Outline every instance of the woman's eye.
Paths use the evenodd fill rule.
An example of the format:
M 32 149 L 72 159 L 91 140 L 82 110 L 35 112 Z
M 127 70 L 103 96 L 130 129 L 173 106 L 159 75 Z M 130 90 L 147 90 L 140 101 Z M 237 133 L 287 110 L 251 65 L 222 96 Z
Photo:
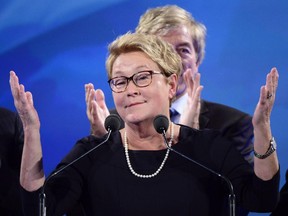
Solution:
M 124 79 L 120 79 L 122 80 L 115 80 L 114 83 L 115 86 L 121 86 L 126 84 L 124 83 L 126 83 Z
M 137 80 L 144 80 L 148 78 L 148 75 L 144 74 L 146 75 L 139 75 L 137 78 Z

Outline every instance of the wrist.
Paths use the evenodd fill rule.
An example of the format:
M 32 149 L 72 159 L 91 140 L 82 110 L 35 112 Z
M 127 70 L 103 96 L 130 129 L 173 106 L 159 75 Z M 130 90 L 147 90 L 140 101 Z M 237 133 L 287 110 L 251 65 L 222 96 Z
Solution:
M 275 137 L 272 137 L 269 142 L 269 146 L 267 150 L 264 154 L 260 154 L 255 151 L 255 148 L 254 151 L 254 156 L 260 159 L 264 159 L 271 155 L 275 150 L 276 152 L 276 142 L 274 138 Z
M 104 136 L 107 132 L 105 128 L 98 129 L 100 128 L 98 127 L 94 128 L 96 127 L 91 127 L 90 130 L 90 134 L 96 137 L 100 137 Z

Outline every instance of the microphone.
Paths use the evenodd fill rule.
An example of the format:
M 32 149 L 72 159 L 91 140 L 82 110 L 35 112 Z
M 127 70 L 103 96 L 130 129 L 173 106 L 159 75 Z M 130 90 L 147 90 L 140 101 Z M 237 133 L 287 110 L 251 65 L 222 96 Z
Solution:
M 168 142 L 166 136 L 166 132 L 169 126 L 169 122 L 168 118 L 164 115 L 157 115 L 154 119 L 153 124 L 156 131 L 160 134 L 162 134 L 166 145 L 169 150 L 177 154 L 186 159 L 199 166 L 213 174 L 221 178 L 226 182 L 229 189 L 229 215 L 231 216 L 235 216 L 235 196 L 232 183 L 231 182 L 228 178 L 198 162 L 187 156 L 179 152 L 168 145 Z
M 120 129 L 121 123 L 120 117 L 118 115 L 114 114 L 110 114 L 105 120 L 104 125 L 105 127 L 108 132 L 106 139 L 99 144 L 94 147 L 79 157 L 75 159 L 60 169 L 51 174 L 45 181 L 41 190 L 41 192 L 39 196 L 39 210 L 40 216 L 46 216 L 46 201 L 45 188 L 48 181 L 52 178 L 60 173 L 64 170 L 84 157 L 96 149 L 101 146 L 108 141 L 112 132 Z
M 111 132 L 119 130 L 121 126 L 121 121 L 120 117 L 116 114 L 110 114 L 105 120 L 104 124 L 105 128 L 108 132 L 109 134 L 109 129 Z

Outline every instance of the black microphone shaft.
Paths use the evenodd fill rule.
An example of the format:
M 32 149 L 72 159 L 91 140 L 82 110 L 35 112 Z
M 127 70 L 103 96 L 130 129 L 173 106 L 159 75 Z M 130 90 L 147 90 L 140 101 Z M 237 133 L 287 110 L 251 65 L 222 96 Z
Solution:
M 235 216 L 235 196 L 232 183 L 231 182 L 228 178 L 220 174 L 198 162 L 187 156 L 179 152 L 168 145 L 168 140 L 167 142 L 165 130 L 163 130 L 162 134 L 166 145 L 169 150 L 174 152 L 175 153 L 201 167 L 223 179 L 227 183 L 229 190 L 229 215 L 231 216 Z

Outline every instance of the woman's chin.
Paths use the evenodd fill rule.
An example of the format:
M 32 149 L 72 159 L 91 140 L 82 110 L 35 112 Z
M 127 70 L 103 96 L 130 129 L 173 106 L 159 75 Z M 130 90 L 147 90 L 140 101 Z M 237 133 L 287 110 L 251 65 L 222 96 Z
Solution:
M 126 114 L 125 121 L 125 122 L 133 124 L 137 124 L 141 122 L 143 119 L 144 118 L 141 118 L 139 114 L 128 114 L 127 116 Z

